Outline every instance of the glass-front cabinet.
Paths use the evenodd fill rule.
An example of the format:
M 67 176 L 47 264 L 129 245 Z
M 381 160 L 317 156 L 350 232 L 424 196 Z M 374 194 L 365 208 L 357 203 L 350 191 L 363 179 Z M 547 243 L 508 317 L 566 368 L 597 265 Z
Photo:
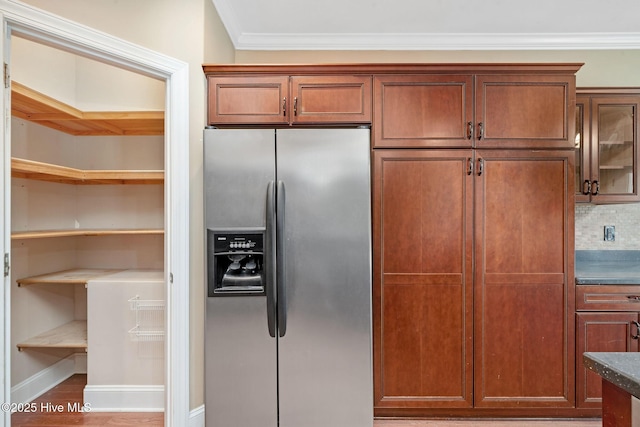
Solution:
M 578 89 L 576 100 L 576 134 L 575 138 L 576 154 L 575 178 L 577 191 L 576 202 L 609 203 L 640 202 L 640 194 L 638 186 L 638 109 L 640 105 L 640 89 Z

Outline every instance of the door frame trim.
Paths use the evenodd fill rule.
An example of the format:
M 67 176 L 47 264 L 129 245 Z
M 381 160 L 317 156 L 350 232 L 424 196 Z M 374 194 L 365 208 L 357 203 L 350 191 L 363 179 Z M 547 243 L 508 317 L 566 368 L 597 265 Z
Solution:
M 165 207 L 164 268 L 166 292 L 165 379 L 165 426 L 188 425 L 190 415 L 189 406 L 189 363 L 190 359 L 189 308 L 189 130 L 188 64 L 85 26 L 75 23 L 14 0 L 0 0 L 0 13 L 4 37 L 0 47 L 0 53 L 5 63 L 9 65 L 11 36 L 14 35 L 163 81 L 166 87 L 165 110 Z M 2 208 L 4 219 L 0 234 L 4 253 L 10 254 L 11 246 L 11 177 L 10 88 L 5 88 L 0 104 L 5 119 L 0 121 L 3 149 L 0 153 L 0 185 L 3 190 Z M 0 388 L 0 402 L 10 402 L 11 343 L 10 276 L 4 278 L 4 292 L 0 292 L 0 308 L 3 325 L 0 329 L 0 339 L 2 343 L 0 380 L 5 385 Z M 10 413 L 6 410 L 0 420 L 0 426 L 10 426 Z

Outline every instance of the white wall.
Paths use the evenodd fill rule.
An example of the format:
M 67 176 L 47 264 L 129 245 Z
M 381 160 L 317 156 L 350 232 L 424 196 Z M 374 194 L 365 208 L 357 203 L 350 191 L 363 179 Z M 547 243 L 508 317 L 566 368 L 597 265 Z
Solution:
M 164 110 L 164 82 L 124 70 L 17 37 L 12 37 L 11 76 L 13 80 L 83 111 Z

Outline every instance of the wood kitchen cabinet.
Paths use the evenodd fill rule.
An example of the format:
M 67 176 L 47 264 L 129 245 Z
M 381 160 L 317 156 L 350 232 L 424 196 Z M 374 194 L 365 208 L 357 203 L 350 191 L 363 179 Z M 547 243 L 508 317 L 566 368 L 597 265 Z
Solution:
M 208 75 L 208 125 L 248 124 L 283 125 L 335 123 L 367 124 L 371 122 L 371 76 L 332 75 L 314 76 L 260 76 L 250 75 L 230 76 Z
M 473 144 L 473 77 L 469 75 L 392 75 L 374 76 L 374 144 L 375 148 L 392 147 L 457 147 L 470 148 Z
M 574 314 L 573 285 L 574 206 L 572 196 L 573 152 L 568 150 L 476 150 L 475 210 L 474 355 L 474 406 L 510 408 L 570 407 L 574 404 L 573 369 L 574 350 L 573 345 L 574 327 L 570 320 Z
M 408 408 L 471 407 L 473 403 L 472 392 L 472 231 L 473 177 L 469 172 L 472 150 L 376 150 L 374 154 L 373 211 L 374 237 L 374 382 L 375 404 L 377 408 Z
M 582 356 L 584 352 L 639 352 L 640 322 L 640 297 L 638 287 L 633 285 L 577 285 L 576 290 L 576 378 L 577 408 L 601 408 L 602 402 L 602 377 L 585 367 Z
M 378 415 L 398 415 L 409 409 L 412 415 L 426 415 L 433 408 L 524 408 L 571 407 L 574 401 L 573 342 L 574 326 L 568 320 L 574 311 L 572 288 L 573 207 L 572 196 L 573 150 L 470 150 L 374 150 L 374 373 L 375 403 Z M 530 204 L 532 188 L 536 193 L 536 203 Z
M 578 90 L 576 101 L 576 132 L 575 136 L 576 158 L 576 201 L 600 204 L 634 202 L 640 201 L 640 194 L 638 186 L 638 163 L 640 159 L 638 149 L 638 109 L 640 105 L 640 89 L 586 88 Z
M 373 191 L 374 276 L 374 403 L 377 416 L 446 416 L 455 415 L 568 416 L 575 410 L 575 391 L 574 200 L 575 70 L 538 73 L 527 70 L 474 70 L 470 67 L 448 72 L 374 74 L 374 168 Z
M 498 73 L 492 74 L 379 75 L 374 77 L 374 147 L 427 147 L 434 148 L 457 147 L 499 148 L 573 148 L 573 115 L 569 115 L 568 105 L 573 105 L 575 97 L 575 82 L 565 76 L 554 76 L 535 74 L 507 75 Z

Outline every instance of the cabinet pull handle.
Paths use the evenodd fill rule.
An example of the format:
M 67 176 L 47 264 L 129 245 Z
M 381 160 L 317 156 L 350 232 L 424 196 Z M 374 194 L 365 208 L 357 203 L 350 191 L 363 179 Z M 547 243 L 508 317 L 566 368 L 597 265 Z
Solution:
M 473 134 L 474 130 L 473 126 L 473 122 L 469 121 L 471 122 L 467 122 L 467 139 L 472 140 L 473 138 Z
M 584 195 L 589 195 L 591 192 L 591 181 L 589 180 L 584 180 L 583 184 L 582 193 Z
M 478 168 L 477 175 L 480 176 L 482 175 L 484 166 L 484 162 L 482 158 L 481 158 L 479 159 L 478 160 Z
M 484 135 L 483 136 L 484 128 L 483 124 L 481 121 L 478 125 L 478 140 L 482 140 Z
M 282 108 L 283 116 L 286 116 L 286 97 L 283 97 Z
M 294 116 L 297 116 L 297 105 L 298 101 L 297 97 L 294 97 L 294 104 L 293 106 Z
M 596 180 L 594 182 L 593 180 L 593 185 L 591 187 L 591 195 L 598 195 L 599 193 L 599 182 L 600 181 Z
M 640 296 L 638 295 L 630 295 L 626 297 L 630 300 L 632 301 L 630 302 L 640 302 Z
M 472 175 L 473 173 L 473 162 L 472 158 L 468 158 L 468 166 L 467 175 Z
M 636 331 L 635 335 L 632 335 L 631 338 L 636 340 L 640 339 L 640 323 L 636 321 L 632 321 L 633 325 L 635 325 L 636 329 Z

